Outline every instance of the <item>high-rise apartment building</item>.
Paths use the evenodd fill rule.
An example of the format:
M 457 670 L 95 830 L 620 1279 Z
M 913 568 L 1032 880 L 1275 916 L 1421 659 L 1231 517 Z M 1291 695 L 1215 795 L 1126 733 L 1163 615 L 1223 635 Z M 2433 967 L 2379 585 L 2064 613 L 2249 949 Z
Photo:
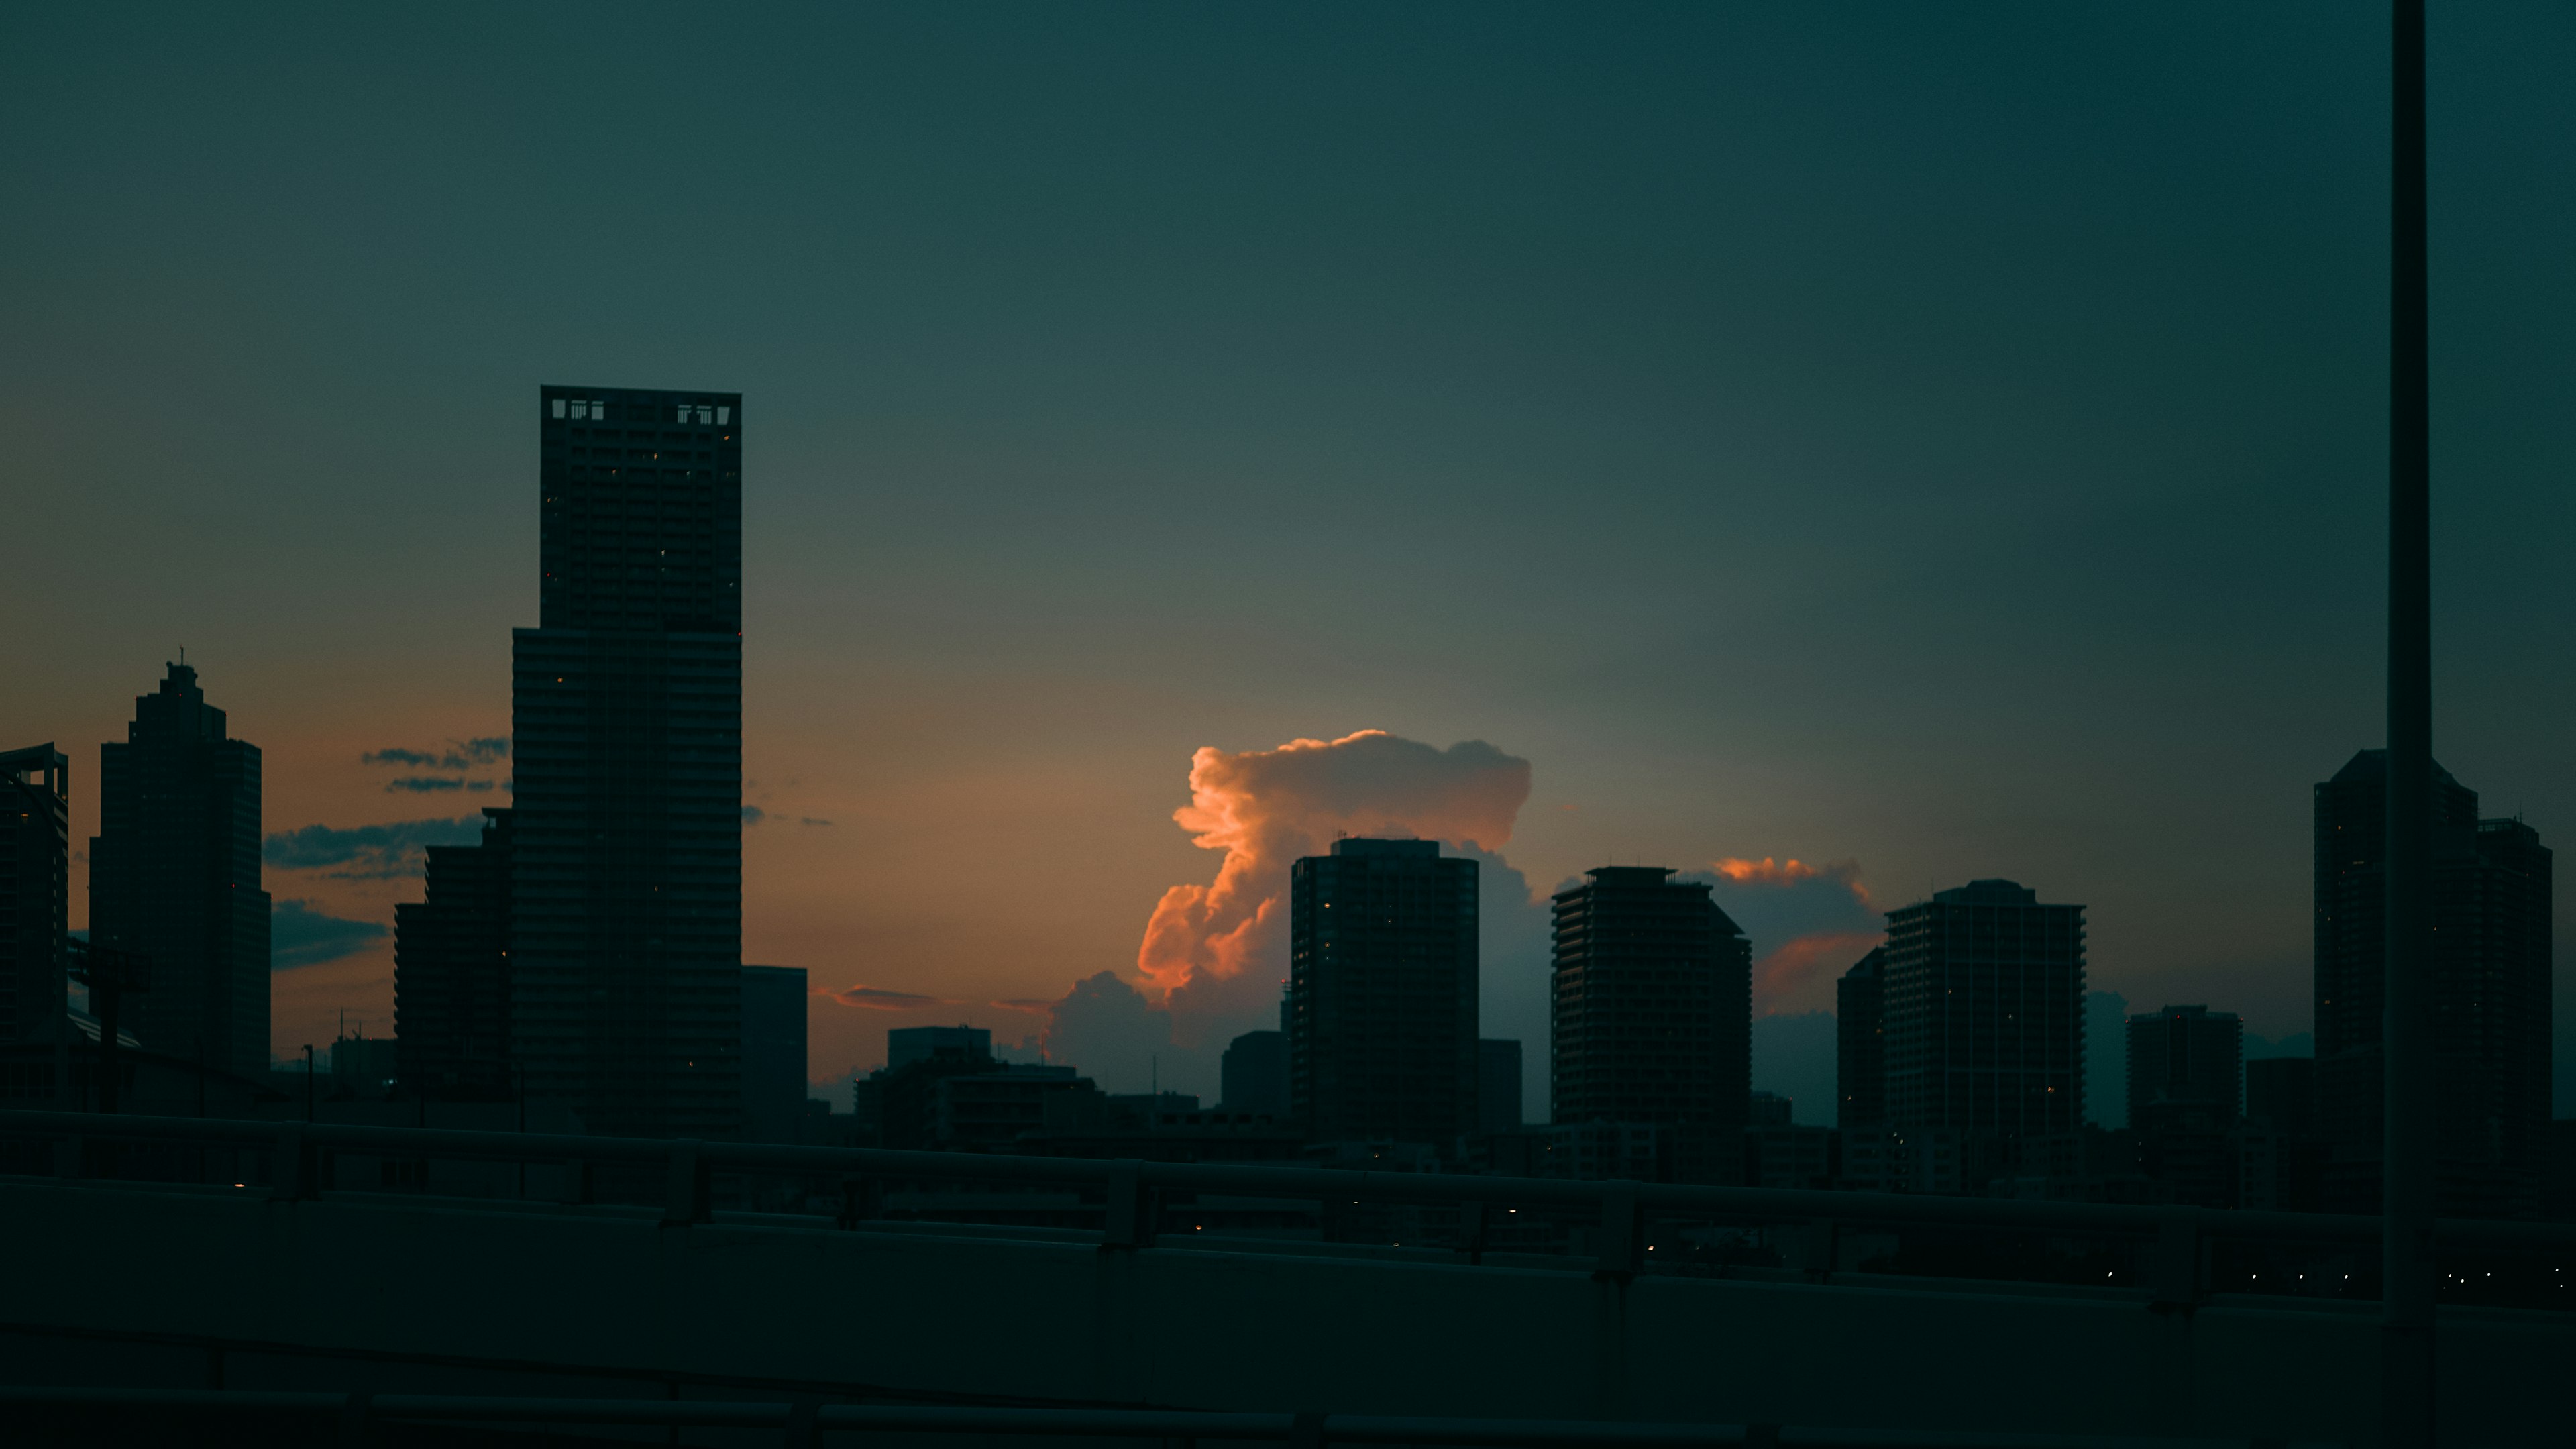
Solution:
M 100 831 L 90 842 L 91 941 L 140 956 L 148 963 L 150 990 L 128 994 L 122 1023 L 147 1049 L 203 1066 L 256 1077 L 269 1069 L 270 897 L 260 888 L 261 754 L 256 746 L 228 737 L 225 712 L 208 705 L 191 666 L 172 664 L 155 694 L 140 696 L 126 742 L 101 745 Z
M 2477 794 L 2436 765 L 2434 775 L 2434 1015 L 2442 1206 L 2445 1215 L 2506 1216 L 2536 1212 L 2543 1138 L 2551 1110 L 2551 853 L 2520 820 L 2480 820 Z M 2381 1041 L 2385 948 L 2385 751 L 2364 749 L 2315 791 L 2315 1009 L 2317 1124 L 2335 1154 L 2326 1178 L 2329 1209 L 2368 1210 L 2376 1206 L 2382 1125 Z
M 427 847 L 423 901 L 395 906 L 396 1075 L 404 1093 L 445 1101 L 504 1100 L 518 1092 L 512 1035 L 510 952 L 512 810 L 490 808 L 479 844 Z
M 744 1135 L 755 1142 L 795 1143 L 807 1096 L 808 1018 L 808 975 L 804 968 L 746 965 L 742 968 L 741 1069 Z
M 1686 1180 L 1729 1180 L 1739 1171 L 1740 1150 L 1725 1136 L 1746 1126 L 1750 1093 L 1750 942 L 1713 899 L 1707 883 L 1677 882 L 1661 867 L 1602 867 L 1587 871 L 1585 883 L 1554 895 L 1550 1078 L 1552 1119 L 1559 1124 L 1606 1122 L 1650 1124 L 1671 1129 L 1674 1174 Z
M 1478 866 L 1469 858 L 1440 856 L 1437 841 L 1349 839 L 1335 841 L 1329 855 L 1301 858 L 1292 867 L 1290 974 L 1286 1001 L 1291 1107 L 1318 1141 L 1388 1139 L 1443 1148 L 1475 1130 L 1478 1069 Z
M 1844 973 L 1837 983 L 1837 1125 L 1845 1129 L 1879 1127 L 1886 1122 L 1886 1090 L 1883 1010 L 1885 949 L 1874 948 Z
M 69 920 L 69 758 L 49 744 L 0 752 L 0 1044 L 54 1040 L 65 1008 L 64 937 Z
M 1884 963 L 1883 1009 L 1888 1125 L 1909 1130 L 1950 1129 L 2007 1140 L 2079 1132 L 2083 1124 L 2085 957 L 2083 906 L 2039 903 L 2035 892 L 2006 880 L 1980 880 L 1887 913 L 1889 936 Z
M 2212 1012 L 2204 1005 L 2167 1006 L 2155 1013 L 2129 1016 L 2126 1023 L 2128 1112 L 2132 1129 L 2151 1131 L 2159 1120 L 2186 1113 L 2207 1119 L 2223 1130 L 2234 1125 L 2241 1112 L 2242 1023 L 2235 1013 Z
M 565 1101 L 598 1133 L 722 1137 L 740 1124 L 741 398 L 733 394 L 549 387 L 541 389 L 541 603 L 539 627 L 514 630 L 511 960 L 514 1055 L 530 1097 Z

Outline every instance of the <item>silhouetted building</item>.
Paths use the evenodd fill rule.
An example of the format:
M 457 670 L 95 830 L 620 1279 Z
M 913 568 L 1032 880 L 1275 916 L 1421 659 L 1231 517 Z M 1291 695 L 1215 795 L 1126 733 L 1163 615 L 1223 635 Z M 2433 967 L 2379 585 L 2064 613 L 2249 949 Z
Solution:
M 2127 1021 L 2128 1106 L 2132 1128 L 2147 1131 L 2158 1118 L 2186 1112 L 2207 1116 L 2221 1129 L 2232 1126 L 2241 1114 L 2242 1025 L 2235 1013 L 2211 1012 L 2205 1005 L 2167 1006 L 2157 1013 L 2132 1015 Z
M 1784 1120 L 1774 1123 L 1758 1123 L 1744 1133 L 1746 1162 L 1743 1183 L 1751 1187 L 1808 1190 L 1831 1190 L 1841 1174 L 1841 1132 L 1821 1126 L 1798 1126 Z
M 399 1053 L 397 1039 L 368 1039 L 360 1035 L 336 1039 L 330 1050 L 330 1072 L 335 1095 L 345 1100 L 379 1100 L 390 1096 L 399 1074 Z
M 1336 840 L 1329 855 L 1296 860 L 1291 877 L 1291 964 L 1286 1006 L 1292 1111 L 1319 1141 L 1388 1140 L 1446 1147 L 1475 1128 L 1478 1073 L 1478 871 L 1474 859 L 1440 856 L 1437 841 L 1353 839 Z
M 741 402 L 737 394 L 542 387 L 540 626 L 513 630 L 512 1009 L 517 1061 L 531 1097 L 568 1102 L 598 1133 L 730 1137 L 740 1128 L 741 536 Z
M 1886 1091 L 1883 1010 L 1885 949 L 1874 948 L 1844 973 L 1837 983 L 1837 1065 L 1838 1125 L 1845 1129 L 1878 1127 L 1886 1122 Z
M 2520 820 L 2479 820 L 2477 795 L 2436 765 L 2434 774 L 2434 956 L 2432 985 L 2443 1214 L 2486 1218 L 2536 1212 L 2542 1134 L 2549 1115 L 2551 1060 L 2551 853 Z M 2335 1156 L 2326 1176 L 2329 1209 L 2375 1210 L 2382 1139 L 2380 1050 L 2384 972 L 2385 751 L 2363 750 L 2315 791 L 2315 1023 L 2318 1123 Z
M 917 1061 L 952 1060 L 990 1060 L 992 1055 L 990 1030 L 962 1025 L 952 1027 L 893 1028 L 889 1030 L 886 1070 L 896 1070 Z
M 1516 1040 L 1480 1039 L 1477 1108 L 1477 1130 L 1485 1135 L 1519 1130 L 1524 1124 L 1523 1082 L 1524 1074 L 1522 1043 Z
M 773 1143 L 795 1143 L 807 1101 L 808 977 L 804 968 L 746 965 L 742 969 L 742 1073 L 744 1134 L 749 1140 Z
M 1981 880 L 1888 913 L 1883 1003 L 1889 1124 L 1910 1131 L 1947 1129 L 2005 1139 L 2078 1131 L 2083 1117 L 2085 944 L 2083 906 L 2041 904 L 2033 892 L 2009 881 Z
M 2312 1135 L 2316 1126 L 2315 1061 L 2308 1057 L 2281 1057 L 2252 1060 L 2245 1063 L 2245 1117 L 2251 1122 L 2291 1135 Z
M 1285 1119 L 1290 1115 L 1287 1035 L 1279 1030 L 1246 1032 L 1234 1038 L 1221 1056 L 1221 1104 L 1228 1113 L 1243 1113 Z
M 1554 895 L 1551 994 L 1551 1112 L 1558 1124 L 1600 1121 L 1659 1125 L 1672 1129 L 1671 1171 L 1684 1181 L 1731 1180 L 1740 1170 L 1741 1154 L 1732 1135 L 1746 1126 L 1750 1088 L 1750 946 L 1740 929 L 1713 901 L 1709 884 L 1675 882 L 1665 867 L 1602 867 L 1588 871 L 1585 883 Z
M 398 1077 L 405 1093 L 442 1101 L 498 1101 L 517 1094 L 511 1008 L 512 810 L 490 808 L 479 843 L 427 847 L 422 901 L 395 905 L 395 980 Z
M 1035 1132 L 1046 1124 L 1046 1102 L 1060 1094 L 1096 1092 L 1096 1087 L 1072 1067 L 1040 1064 L 995 1064 L 980 1072 L 939 1075 L 931 1085 L 928 1140 L 918 1144 L 938 1151 L 1005 1151 L 1024 1133 Z M 1189 1108 L 1196 1109 L 1196 1098 L 1188 1098 Z
M 1759 1127 L 1786 1126 L 1794 1122 L 1794 1104 L 1792 1099 L 1780 1094 L 1764 1091 L 1755 1091 L 1750 1094 L 1748 1104 L 1747 1125 Z
M 52 1041 L 59 1032 L 66 1003 L 64 940 L 68 925 L 70 811 L 69 758 L 47 744 L 0 753 L 0 1043 Z
M 1641 1182 L 1667 1181 L 1673 1176 L 1674 1128 L 1667 1124 L 1593 1120 L 1580 1122 L 1562 1122 L 1534 1128 L 1527 1135 L 1533 1150 L 1526 1175 L 1561 1180 L 1631 1180 Z
M 174 663 L 156 693 L 140 697 L 127 741 L 101 746 L 100 831 L 90 842 L 91 941 L 146 958 L 152 986 L 125 1001 L 123 1027 L 157 1053 L 250 1077 L 269 1070 L 270 898 L 260 887 L 261 755 L 256 746 L 227 737 L 225 712 L 207 705 L 192 668 Z

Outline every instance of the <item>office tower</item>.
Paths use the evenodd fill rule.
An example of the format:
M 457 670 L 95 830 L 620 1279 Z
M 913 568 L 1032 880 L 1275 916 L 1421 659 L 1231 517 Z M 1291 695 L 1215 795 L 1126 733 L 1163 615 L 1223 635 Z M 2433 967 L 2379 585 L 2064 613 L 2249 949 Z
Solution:
M 954 1027 L 893 1028 L 888 1031 L 888 1056 L 885 1071 L 894 1071 L 918 1061 L 964 1060 L 989 1061 L 991 1057 L 991 1032 L 987 1029 L 961 1025 Z
M 1884 948 L 1874 948 L 1840 978 L 1837 984 L 1837 1072 L 1838 1126 L 1845 1128 L 1881 1126 L 1886 1120 L 1885 1047 L 1883 1022 Z
M 2157 1013 L 2133 1015 L 2127 1019 L 2128 1107 L 2132 1128 L 2147 1131 L 2158 1118 L 2189 1112 L 2210 1118 L 2223 1128 L 2233 1125 L 2241 1114 L 2242 1025 L 2235 1013 L 2211 1012 L 2205 1005 L 2167 1006 Z
M 491 808 L 478 844 L 427 847 L 423 901 L 395 906 L 396 1075 L 405 1094 L 447 1101 L 503 1101 L 518 1093 L 512 1033 L 511 935 L 513 810 Z
M 1478 869 L 1474 859 L 1440 856 L 1437 841 L 1345 838 L 1334 842 L 1329 855 L 1301 858 L 1291 868 L 1291 966 L 1286 1005 L 1292 1110 L 1321 1141 L 1375 1139 L 1446 1147 L 1474 1129 L 1478 1066 Z
M 2155 1013 L 2130 1016 L 2125 1023 L 2128 1115 L 2145 1177 L 2164 1184 L 2175 1202 L 2206 1207 L 2235 1207 L 2240 1201 L 2239 1179 L 2248 1169 L 2240 1136 L 2242 1032 L 2240 1018 L 2199 1005 L 2167 1006 Z M 2277 1160 L 2270 1191 L 2277 1200 L 2279 1189 Z
M 225 712 L 208 705 L 191 667 L 173 663 L 155 694 L 139 697 L 127 741 L 101 745 L 100 833 L 90 840 L 91 941 L 144 957 L 151 985 L 124 1002 L 124 1026 L 145 1047 L 167 1056 L 247 1076 L 265 1074 L 269 1065 L 270 898 L 260 887 L 261 755 L 256 746 L 227 737 Z
M 1252 1113 L 1284 1118 L 1290 1115 L 1286 1034 L 1278 1030 L 1246 1032 L 1234 1038 L 1221 1056 L 1221 1094 L 1223 1109 L 1230 1113 Z
M 549 387 L 541 389 L 541 608 L 538 628 L 513 630 L 512 1010 L 516 1060 L 530 1096 L 569 1104 L 596 1133 L 728 1137 L 740 1122 L 741 403 L 738 395 Z
M 1487 1135 L 1519 1130 L 1524 1124 L 1522 1043 L 1516 1040 L 1480 1039 L 1477 1109 L 1477 1131 Z
M 2549 1119 L 2551 982 L 2551 853 L 2520 820 L 2480 820 L 2478 795 L 2436 765 L 2434 785 L 2434 1015 L 2443 1214 L 2502 1217 L 2536 1211 L 2542 1135 Z M 2328 1207 L 2340 1210 L 2375 1209 L 2381 1141 L 2381 1043 L 2384 964 L 2385 751 L 2364 749 L 2315 791 L 2315 1066 L 2319 1128 L 2335 1154 L 2327 1178 Z
M 1888 1124 L 1901 1129 L 1949 1129 L 2007 1139 L 2078 1132 L 2083 1124 L 2085 935 L 2082 905 L 2040 904 L 2034 892 L 2005 880 L 1979 880 L 1889 913 L 1883 989 Z
M 2248 1061 L 2244 1067 L 2246 1120 L 2284 1134 L 2305 1137 L 2315 1132 L 2316 1116 L 2314 1058 L 2284 1057 Z
M 0 1043 L 53 1041 L 65 1009 L 64 939 L 68 923 L 69 865 L 69 758 L 48 744 L 0 753 Z
M 803 968 L 745 965 L 742 969 L 741 1048 L 744 1135 L 755 1142 L 794 1143 L 807 1096 L 807 973 Z
M 336 1038 L 329 1052 L 333 1088 L 361 1100 L 383 1100 L 399 1081 L 399 1040 L 369 1039 L 361 1035 Z
M 1746 1126 L 1750 1091 L 1750 945 L 1739 928 L 1713 901 L 1709 884 L 1671 881 L 1672 870 L 1658 867 L 1600 867 L 1587 872 L 1585 883 L 1554 895 L 1551 994 L 1551 1116 L 1556 1123 L 1608 1122 L 1650 1124 L 1671 1129 L 1673 1175 L 1687 1181 L 1729 1181 L 1740 1173 L 1741 1152 L 1726 1136 Z

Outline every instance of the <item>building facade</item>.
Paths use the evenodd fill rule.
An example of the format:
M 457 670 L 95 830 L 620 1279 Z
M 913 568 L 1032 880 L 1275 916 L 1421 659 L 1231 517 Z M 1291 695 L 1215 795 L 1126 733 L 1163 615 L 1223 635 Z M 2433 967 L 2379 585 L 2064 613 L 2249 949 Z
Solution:
M 1886 1123 L 1886 1089 L 1883 1011 L 1885 948 L 1875 948 L 1842 975 L 1837 984 L 1837 1124 L 1845 1128 L 1876 1128 Z
M 444 1101 L 498 1101 L 515 1096 L 519 1088 L 513 1054 L 510 959 L 512 810 L 488 809 L 480 843 L 427 847 L 422 901 L 395 906 L 396 1077 L 404 1093 Z
M 1656 867 L 1602 867 L 1586 872 L 1586 882 L 1554 895 L 1551 991 L 1551 1116 L 1559 1124 L 1606 1122 L 1655 1125 L 1671 1129 L 1673 1174 L 1685 1181 L 1733 1180 L 1742 1156 L 1731 1137 L 1746 1126 L 1750 1093 L 1750 945 L 1737 925 L 1713 902 L 1709 884 L 1672 881 L 1672 870 Z
M 2552 853 L 2521 820 L 2480 820 L 2477 794 L 2436 765 L 2434 786 L 2434 1002 L 2442 1212 L 2459 1216 L 2525 1216 L 2537 1211 L 2550 1106 L 2552 979 Z M 2318 1129 L 2332 1155 L 2326 1173 L 2327 1208 L 2363 1212 L 2376 1208 L 2382 1125 L 2381 1022 L 2385 965 L 2385 752 L 2365 749 L 2315 790 L 2315 1082 Z
M 1286 1004 L 1291 1109 L 1317 1141 L 1382 1140 L 1447 1147 L 1475 1129 L 1478 1082 L 1478 866 L 1472 858 L 1442 857 L 1435 841 L 1348 838 L 1334 842 L 1330 855 L 1299 858 L 1291 872 L 1291 962 Z
M 530 1097 L 567 1103 L 598 1133 L 730 1137 L 740 1128 L 741 562 L 742 400 L 733 394 L 549 387 L 540 390 L 541 588 L 539 627 L 514 630 L 511 958 L 514 1054 Z
M 1477 1111 L 1477 1131 L 1488 1134 L 1518 1131 L 1524 1124 L 1524 1067 L 1522 1043 L 1516 1040 L 1480 1039 Z
M 228 737 L 225 712 L 207 704 L 192 667 L 173 663 L 154 694 L 139 697 L 127 740 L 101 746 L 100 832 L 90 840 L 91 940 L 144 958 L 150 989 L 128 994 L 122 1024 L 144 1046 L 168 1057 L 246 1076 L 263 1076 L 270 1065 L 270 897 L 260 888 L 261 756 L 257 746 Z
M 1290 1116 L 1287 1036 L 1282 1031 L 1266 1030 L 1242 1033 L 1232 1040 L 1221 1056 L 1221 1104 L 1228 1113 L 1244 1113 L 1283 1119 Z
M 1889 940 L 1885 949 L 1883 1010 L 1888 1125 L 1911 1131 L 1946 1129 L 2008 1140 L 2079 1131 L 2083 1123 L 2085 954 L 2083 906 L 2039 903 L 2036 893 L 2007 880 L 1981 880 L 1888 913 Z
M 756 1142 L 795 1143 L 807 1100 L 808 1034 L 808 975 L 803 968 L 746 964 L 742 969 L 742 1107 L 745 1137 Z
M 2242 1117 L 2242 1023 L 2235 1013 L 2211 1012 L 2205 1005 L 2167 1006 L 2155 1013 L 2132 1015 L 2127 1020 L 2127 1103 L 2132 1129 L 2148 1131 L 2159 1118 L 2187 1112 L 2208 1117 L 2224 1129 Z
M 68 924 L 70 825 L 69 758 L 49 744 L 0 752 L 0 1043 L 52 1042 L 59 1033 L 66 1003 L 64 939 Z

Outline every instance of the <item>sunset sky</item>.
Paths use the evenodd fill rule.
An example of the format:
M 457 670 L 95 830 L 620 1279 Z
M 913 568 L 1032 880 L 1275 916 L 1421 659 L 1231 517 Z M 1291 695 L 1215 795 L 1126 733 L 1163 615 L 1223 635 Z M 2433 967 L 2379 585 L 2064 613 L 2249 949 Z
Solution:
M 10 543 L 0 577 L 0 748 L 53 740 L 74 759 L 76 845 L 96 830 L 98 753 L 181 650 L 265 764 L 278 1055 L 330 1041 L 340 1012 L 390 1033 L 393 905 L 418 894 L 417 847 L 506 799 L 510 627 L 536 623 L 539 384 L 725 389 L 745 397 L 745 960 L 809 969 L 816 1089 L 881 1060 L 888 1026 L 969 1021 L 1127 1088 L 1215 1091 L 1214 1049 L 1273 1010 L 1286 932 L 1261 913 L 1294 853 L 1381 827 L 1472 843 L 1486 863 L 1485 1031 L 1525 1038 L 1543 1112 L 1545 893 L 1605 862 L 1703 872 L 1754 938 L 1767 1085 L 1817 1111 L 1813 1017 L 1888 908 L 1988 875 L 2088 906 L 2093 983 L 2139 1007 L 2207 1001 L 2273 1042 L 2309 1029 L 2309 788 L 2380 737 L 2386 313 L 2386 16 L 2374 5 L 976 6 L 17 9 L 0 56 L 0 478 Z M 2499 3 L 2438 8 L 2431 37 L 2438 756 L 2486 806 L 2576 844 L 2576 493 L 2576 9 Z M 2576 994 L 2560 953 L 2558 1112 L 2576 1112 Z

